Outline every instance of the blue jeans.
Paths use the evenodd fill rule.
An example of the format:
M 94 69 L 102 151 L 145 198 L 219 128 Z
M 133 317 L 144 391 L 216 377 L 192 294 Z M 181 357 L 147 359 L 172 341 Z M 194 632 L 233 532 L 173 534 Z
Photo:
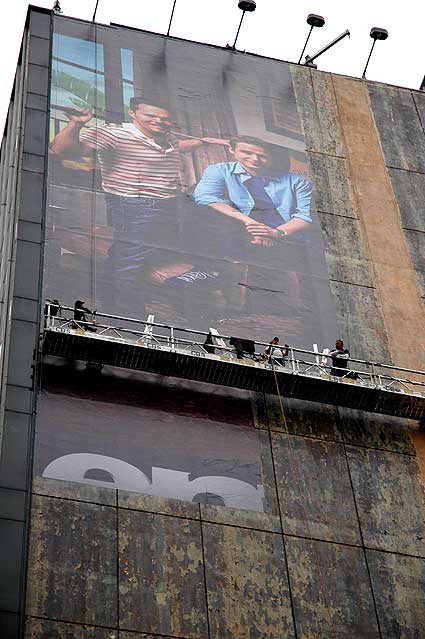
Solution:
M 174 226 L 173 221 L 178 219 L 178 198 L 163 199 L 146 197 L 128 197 L 105 193 L 106 206 L 113 231 L 113 240 L 105 264 L 108 289 L 110 285 L 113 298 L 121 301 L 116 305 L 127 308 L 127 313 L 132 308 L 140 308 L 143 283 L 142 267 L 145 265 L 148 254 L 155 250 L 145 243 L 155 235 L 155 230 L 162 235 L 170 234 L 169 224 Z

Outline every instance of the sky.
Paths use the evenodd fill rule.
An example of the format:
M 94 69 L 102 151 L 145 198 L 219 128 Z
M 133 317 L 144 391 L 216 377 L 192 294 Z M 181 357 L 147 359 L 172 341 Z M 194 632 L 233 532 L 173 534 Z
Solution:
M 322 15 L 326 21 L 325 27 L 314 29 L 306 53 L 311 55 L 347 29 L 351 34 L 317 60 L 318 69 L 356 77 L 361 77 L 372 42 L 369 33 L 372 27 L 386 28 L 390 37 L 384 42 L 377 42 L 367 73 L 368 79 L 401 86 L 418 89 L 425 74 L 423 51 L 423 28 L 425 21 L 425 2 L 421 0 L 359 0 L 355 3 L 344 0 L 257 0 L 257 10 L 253 13 L 246 13 L 237 44 L 239 50 L 293 62 L 298 62 L 309 29 L 305 19 L 310 12 Z M 233 43 L 241 15 L 237 0 L 177 0 L 171 32 L 172 36 L 223 46 Z M 114 23 L 166 34 L 174 0 L 99 0 L 96 20 L 104 24 Z M 3 0 L 7 5 L 7 11 L 3 11 L 0 23 L 0 44 L 2 64 L 0 87 L 0 130 L 3 130 L 28 4 L 25 0 Z M 62 14 L 88 20 L 92 19 L 96 0 L 61 0 Z M 53 7 L 53 1 L 34 0 L 33 4 L 49 8 Z

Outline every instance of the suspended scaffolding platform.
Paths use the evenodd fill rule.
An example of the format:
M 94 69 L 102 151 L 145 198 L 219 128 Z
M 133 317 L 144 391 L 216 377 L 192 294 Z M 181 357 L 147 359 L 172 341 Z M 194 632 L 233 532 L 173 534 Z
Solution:
M 46 304 L 45 329 L 41 338 L 42 354 L 86 362 L 98 370 L 105 365 L 269 394 L 280 394 L 285 398 L 293 398 L 406 418 L 421 420 L 425 417 L 425 372 L 350 358 L 349 369 L 340 369 L 338 377 L 328 363 L 328 354 L 290 347 L 284 366 L 281 359 L 272 357 L 267 361 L 261 361 L 260 353 L 269 345 L 261 342 L 251 342 L 256 347 L 249 353 L 238 353 L 229 345 L 230 337 L 220 335 L 213 327 L 210 333 L 156 323 L 152 315 L 145 321 L 97 313 L 108 322 L 104 324 L 76 320 L 65 316 L 73 308 Z

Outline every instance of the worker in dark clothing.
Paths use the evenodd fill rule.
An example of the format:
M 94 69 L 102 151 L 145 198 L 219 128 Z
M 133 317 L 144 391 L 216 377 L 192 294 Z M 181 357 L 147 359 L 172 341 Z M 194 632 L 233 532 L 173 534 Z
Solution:
M 269 345 L 264 351 L 261 355 L 261 359 L 269 363 L 276 363 L 282 366 L 285 366 L 286 361 L 289 351 L 289 345 L 285 344 L 283 350 L 281 347 L 279 338 L 276 336 L 271 340 Z
M 95 315 L 96 311 L 93 311 L 88 308 L 84 306 L 85 302 L 80 300 L 76 300 L 74 304 L 74 321 L 81 323 L 86 323 L 87 321 L 86 313 L 90 313 L 91 315 Z M 78 327 L 87 330 L 95 332 L 97 327 L 87 324 L 79 324 Z
M 56 317 L 58 314 L 60 310 L 60 302 L 56 299 L 51 300 L 47 299 L 45 304 L 44 311 L 45 315 L 49 315 L 51 317 Z
M 344 348 L 343 341 L 339 339 L 335 343 L 335 350 L 330 351 L 328 355 L 332 360 L 332 367 L 330 373 L 332 376 L 343 377 L 347 377 L 351 379 L 357 379 L 358 375 L 354 372 L 350 372 L 347 370 L 348 366 L 348 362 L 350 355 L 349 349 Z

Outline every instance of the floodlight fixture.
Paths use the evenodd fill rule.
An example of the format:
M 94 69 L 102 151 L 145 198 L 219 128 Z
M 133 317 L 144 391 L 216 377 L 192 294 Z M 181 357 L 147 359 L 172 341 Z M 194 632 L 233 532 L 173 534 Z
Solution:
M 303 64 L 308 67 L 317 68 L 317 64 L 316 66 L 313 61 L 347 36 L 351 36 L 349 30 L 347 30 L 341 34 L 333 40 L 328 44 L 326 45 L 312 56 L 306 56 Z
M 419 90 L 424 91 L 425 91 L 425 75 L 420 86 Z
M 172 10 L 171 15 L 167 32 L 167 36 L 171 35 L 170 34 L 170 31 L 174 15 L 175 8 L 176 6 L 176 1 L 178 0 L 174 0 Z
M 233 45 L 231 48 L 234 50 L 236 49 L 236 44 L 239 34 L 244 17 L 246 12 L 254 12 L 256 8 L 256 2 L 253 0 L 239 0 L 238 4 L 238 8 L 243 12 L 242 15 Z
M 99 0 L 96 0 L 96 3 L 92 19 L 93 23 L 95 20 L 97 11 L 99 2 Z
M 367 60 L 366 65 L 363 72 L 362 77 L 364 80 L 366 77 L 366 71 L 370 61 L 372 54 L 373 50 L 377 40 L 386 40 L 388 37 L 388 32 L 386 29 L 374 27 L 370 32 L 370 37 L 374 40 Z
M 298 62 L 300 64 L 304 53 L 311 35 L 312 31 L 314 27 L 323 27 L 325 23 L 325 19 L 321 16 L 316 14 L 308 14 L 306 21 L 309 26 L 310 24 L 310 29 Z
M 54 14 L 59 15 L 63 13 L 59 0 L 55 0 L 54 4 L 53 9 L 52 8 Z

